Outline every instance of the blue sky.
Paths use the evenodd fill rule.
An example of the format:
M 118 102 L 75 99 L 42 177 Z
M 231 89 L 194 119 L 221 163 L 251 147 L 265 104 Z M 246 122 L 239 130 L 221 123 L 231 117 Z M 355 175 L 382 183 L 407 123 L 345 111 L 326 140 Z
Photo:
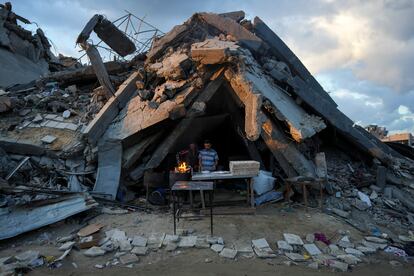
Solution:
M 175 25 L 180 24 L 194 13 L 200 11 L 223 12 L 243 9 L 249 19 L 259 16 L 282 38 L 320 82 L 338 104 L 339 108 L 360 125 L 375 124 L 386 126 L 391 132 L 406 131 L 414 132 L 414 0 L 350 0 L 346 1 L 324 0 L 272 0 L 241 1 L 225 0 L 182 1 L 176 0 L 163 1 L 159 0 L 146 1 L 96 0 L 85 1 L 47 0 L 17 0 L 12 2 L 15 12 L 37 23 L 45 32 L 55 45 L 57 52 L 78 57 L 79 53 L 74 43 L 78 34 L 90 17 L 97 13 L 106 15 L 109 20 L 113 20 L 125 14 L 125 9 L 145 19 L 166 33 Z

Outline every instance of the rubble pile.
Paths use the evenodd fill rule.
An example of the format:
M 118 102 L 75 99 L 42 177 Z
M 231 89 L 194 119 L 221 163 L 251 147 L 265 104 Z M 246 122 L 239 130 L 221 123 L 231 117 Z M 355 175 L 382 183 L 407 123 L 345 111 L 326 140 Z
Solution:
M 112 37 L 101 34 L 106 30 L 120 37 L 119 41 L 112 39 L 110 43 L 114 50 L 128 55 L 135 50 L 128 42 L 128 38 L 112 28 L 104 29 L 111 23 L 98 14 L 88 22 L 77 41 L 89 56 L 92 65 L 52 73 L 28 84 L 12 86 L 1 93 L 11 100 L 1 102 L 0 134 L 0 146 L 6 153 L 2 153 L 1 189 L 10 193 L 2 203 L 2 208 L 14 208 L 19 188 L 24 187 L 24 193 L 37 194 L 40 187 L 42 192 L 65 198 L 67 192 L 78 195 L 66 200 L 76 200 L 80 211 L 95 206 L 88 193 L 97 199 L 110 201 L 127 198 L 126 191 L 134 190 L 133 197 L 140 194 L 146 185 L 144 176 L 149 173 L 169 172 L 172 168 L 169 161 L 179 149 L 208 132 L 218 136 L 217 129 L 226 120 L 230 122 L 226 129 L 238 138 L 246 159 L 255 161 L 279 179 L 305 178 L 314 181 L 324 180 L 323 188 L 331 195 L 325 201 L 327 209 L 362 231 L 371 233 L 375 228 L 395 226 L 395 236 L 412 226 L 414 162 L 398 153 L 354 123 L 340 111 L 335 103 L 283 41 L 258 16 L 252 22 L 244 18 L 244 11 L 222 14 L 196 13 L 182 25 L 175 26 L 170 32 L 154 40 L 151 48 L 144 56 L 140 55 L 129 62 L 116 62 L 103 63 L 93 45 L 87 43 L 86 39 L 92 31 L 99 32 L 104 40 Z M 89 256 L 103 255 L 115 240 L 121 251 L 128 252 L 135 249 L 125 235 L 115 230 L 116 235 L 123 236 L 122 241 L 108 234 L 105 242 L 96 244 L 84 253 Z M 359 263 L 361 255 L 352 246 L 343 246 L 344 251 L 333 259 L 324 259 L 329 265 L 333 263 L 345 270 L 349 264 Z M 287 238 L 284 247 L 295 246 L 285 255 L 293 261 L 304 261 L 303 250 L 318 256 L 321 250 L 312 245 L 294 244 Z M 143 254 L 140 248 L 119 257 L 115 260 L 127 265 L 137 261 L 136 254 Z M 274 256 L 264 241 L 257 241 L 254 251 L 257 256 Z M 214 250 L 225 257 L 234 258 L 238 252 L 233 249 L 214 246 Z M 198 238 L 185 238 L 183 245 L 198 243 Z M 301 193 L 301 187 L 293 187 L 297 193 Z M 27 201 L 40 199 L 26 196 Z

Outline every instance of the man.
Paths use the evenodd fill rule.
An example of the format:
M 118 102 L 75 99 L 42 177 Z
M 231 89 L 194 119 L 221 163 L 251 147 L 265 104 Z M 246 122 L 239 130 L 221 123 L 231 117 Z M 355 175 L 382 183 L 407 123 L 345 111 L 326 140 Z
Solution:
M 211 142 L 209 140 L 205 140 L 204 143 L 204 149 L 200 150 L 199 157 L 199 161 L 200 171 L 215 171 L 217 167 L 218 161 L 219 160 L 217 152 L 213 149 L 212 148 Z

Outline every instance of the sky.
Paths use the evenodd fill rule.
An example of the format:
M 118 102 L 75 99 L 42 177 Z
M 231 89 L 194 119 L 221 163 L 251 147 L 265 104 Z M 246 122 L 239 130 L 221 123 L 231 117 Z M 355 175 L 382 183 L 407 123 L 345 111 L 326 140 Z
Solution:
M 175 25 L 183 23 L 195 12 L 225 12 L 237 10 L 244 10 L 248 19 L 258 16 L 288 45 L 336 102 L 340 110 L 360 125 L 376 124 L 382 126 L 386 126 L 390 133 L 406 131 L 414 133 L 414 0 L 266 0 L 204 0 L 200 1 L 160 0 L 86 0 L 82 1 L 76 0 L 16 0 L 11 2 L 15 12 L 27 18 L 41 27 L 52 42 L 57 52 L 76 57 L 80 55 L 75 44 L 76 37 L 88 20 L 96 13 L 103 14 L 111 21 L 125 15 L 127 10 L 157 27 L 166 33 Z

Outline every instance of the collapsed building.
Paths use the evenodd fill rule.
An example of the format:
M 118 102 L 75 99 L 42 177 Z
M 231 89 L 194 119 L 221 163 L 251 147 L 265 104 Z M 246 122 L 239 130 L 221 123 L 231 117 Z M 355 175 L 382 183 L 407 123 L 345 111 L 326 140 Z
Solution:
M 13 105 L 0 117 L 0 145 L 2 149 L 1 188 L 4 193 L 1 204 L 2 208 L 9 208 L 8 217 L 13 216 L 13 206 L 68 193 L 90 194 L 97 200 L 113 201 L 118 200 L 125 201 L 143 193 L 148 186 L 168 186 L 169 173 L 176 165 L 175 154 L 189 144 L 209 137 L 220 155 L 220 162 L 226 171 L 230 160 L 257 160 L 262 169 L 272 172 L 282 189 L 286 178 L 299 178 L 315 179 L 320 178 L 318 156 L 322 151 L 326 157 L 327 180 L 323 187 L 330 194 L 341 192 L 345 195 L 329 198 L 326 203 L 345 218 L 351 202 L 356 200 L 358 190 L 374 190 L 378 193 L 387 193 L 387 200 L 377 202 L 379 207 L 390 206 L 390 211 L 373 211 L 379 219 L 399 213 L 398 226 L 412 224 L 414 207 L 412 202 L 414 166 L 413 161 L 403 156 L 357 125 L 338 109 L 337 105 L 285 43 L 258 16 L 252 21 L 246 19 L 243 11 L 222 14 L 196 13 L 182 25 L 175 26 L 171 31 L 155 39 L 146 55 L 140 55 L 128 62 L 108 62 L 103 65 L 104 71 L 97 71 L 94 65 L 51 73 L 33 82 L 10 87 L 3 92 Z M 85 210 L 94 205 L 88 194 L 78 210 Z M 108 97 L 108 79 L 115 92 Z M 17 234 L 11 233 L 0 238 L 6 238 Z M 366 211 L 367 206 L 355 205 Z M 104 81 L 101 74 L 108 74 Z

